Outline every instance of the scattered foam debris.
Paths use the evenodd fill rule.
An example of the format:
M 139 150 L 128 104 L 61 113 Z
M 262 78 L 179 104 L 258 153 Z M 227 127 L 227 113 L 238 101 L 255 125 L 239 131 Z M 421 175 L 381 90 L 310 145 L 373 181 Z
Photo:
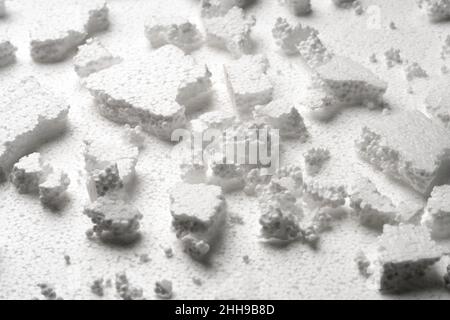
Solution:
M 163 299 L 170 299 L 173 297 L 173 293 L 172 282 L 164 279 L 165 280 L 157 281 L 155 285 L 154 291 L 157 297 Z
M 176 232 L 177 238 L 182 242 L 184 249 L 191 257 L 201 260 L 209 253 L 214 241 L 218 238 L 222 230 L 226 220 L 226 202 L 220 187 L 203 184 L 192 184 L 180 183 L 175 185 L 170 194 L 170 211 L 173 218 L 173 226 Z M 195 203 L 191 199 L 196 199 Z
M 299 54 L 299 50 L 298 47 L 302 41 L 306 41 L 311 34 L 314 33 L 314 29 L 307 27 L 303 27 L 301 23 L 294 25 L 289 24 L 285 18 L 278 17 L 272 30 L 272 35 L 274 39 L 277 46 L 280 47 L 283 52 L 288 55 L 292 55 Z
M 122 273 L 117 273 L 115 279 L 115 287 L 117 292 L 121 299 L 126 300 L 144 300 L 143 291 L 141 288 L 135 287 L 131 285 L 125 272 L 120 272 Z
M 45 283 L 44 283 L 37 284 L 41 291 L 41 295 L 47 300 L 63 300 L 63 298 L 59 297 L 56 292 L 54 288 L 49 284 Z
M 407 80 L 410 81 L 414 80 L 416 78 L 428 78 L 428 73 L 416 62 L 409 64 L 404 69 L 406 77 Z
M 6 40 L 0 39 L 0 68 L 5 67 L 15 62 L 16 60 L 16 53 L 17 49 L 10 41 Z M 0 14 L 1 12 L 1 7 L 0 9 Z
M 417 110 L 411 111 L 404 110 L 403 112 L 397 112 L 366 125 L 362 128 L 361 135 L 355 142 L 356 147 L 361 157 L 383 173 L 405 183 L 425 196 L 429 194 L 434 186 L 446 177 L 445 169 L 449 166 L 450 145 L 446 138 L 447 130 L 433 122 Z
M 237 7 L 233 7 L 223 16 L 203 17 L 203 22 L 206 33 L 206 43 L 210 46 L 225 49 L 230 52 L 235 59 L 251 52 L 253 45 L 250 37 L 251 31 L 256 21 L 254 16 L 246 17 L 243 10 Z
M 114 57 L 102 44 L 98 39 L 93 38 L 88 40 L 84 45 L 80 46 L 78 52 L 74 58 L 74 68 L 79 77 L 86 77 L 93 73 L 106 69 L 110 67 L 115 64 L 119 63 L 123 60 L 119 57 Z
M 53 2 L 53 6 L 48 6 L 48 8 L 53 8 L 55 12 L 48 12 L 44 18 L 40 18 L 31 32 L 31 40 L 30 44 L 31 50 L 31 56 L 34 61 L 42 63 L 52 63 L 61 61 L 67 58 L 80 45 L 88 38 L 101 31 L 106 30 L 109 26 L 109 10 L 104 0 L 92 0 L 87 2 L 76 0 L 72 0 L 63 8 L 73 13 L 70 17 L 56 9 L 61 7 L 57 0 L 50 0 L 45 3 Z M 72 6 L 72 10 L 68 9 Z
M 267 74 L 267 70 L 269 66 L 268 59 L 262 55 L 247 55 L 234 62 L 225 65 L 224 69 L 228 92 L 234 107 L 240 112 L 247 113 L 251 112 L 255 105 L 264 105 L 272 100 L 273 86 Z
M 22 157 L 34 151 L 42 144 L 60 136 L 65 130 L 67 126 L 67 117 L 69 108 L 65 100 L 44 89 L 34 78 L 30 77 L 17 81 L 11 81 L 0 94 L 0 109 L 3 121 L 0 130 L 0 182 L 5 181 L 15 162 Z M 22 121 L 16 121 L 19 117 Z
M 424 214 L 421 220 L 421 224 L 427 227 L 430 231 L 432 239 L 436 239 L 449 238 L 450 236 L 450 185 L 444 185 L 442 186 L 435 186 L 432 191 L 429 199 L 425 208 Z
M 113 121 L 120 123 L 126 123 L 132 126 L 140 125 L 144 131 L 151 133 L 165 140 L 169 140 L 173 130 L 184 126 L 186 122 L 185 113 L 190 113 L 198 110 L 203 107 L 206 100 L 209 96 L 211 88 L 210 73 L 206 67 L 197 65 L 191 56 L 185 55 L 183 51 L 172 45 L 167 45 L 151 52 L 144 60 L 137 58 L 130 60 L 124 61 L 109 68 L 93 74 L 86 78 L 86 86 L 94 97 L 98 100 L 98 109 L 101 115 Z
M 418 5 L 427 15 L 431 22 L 437 22 L 450 19 L 450 0 L 417 0 Z
M 164 16 L 153 16 L 145 26 L 145 34 L 150 43 L 153 48 L 158 48 L 167 44 L 171 44 L 183 50 L 184 52 L 189 53 L 201 47 L 203 43 L 203 36 L 197 28 L 195 24 L 192 23 L 185 18 L 177 16 L 166 17 Z
M 378 289 L 383 292 L 401 292 L 415 286 L 417 281 L 423 280 L 428 268 L 440 260 L 443 252 L 430 237 L 428 230 L 422 226 L 416 226 L 409 224 L 401 224 L 397 226 L 384 225 L 383 234 L 378 238 L 377 249 L 372 252 L 367 252 L 365 255 L 369 263 L 363 262 L 363 272 L 368 273 L 372 284 Z
M 90 286 L 90 288 L 92 293 L 99 297 L 103 297 L 104 295 L 105 286 L 104 279 L 102 278 L 97 278 L 99 279 L 95 279 Z

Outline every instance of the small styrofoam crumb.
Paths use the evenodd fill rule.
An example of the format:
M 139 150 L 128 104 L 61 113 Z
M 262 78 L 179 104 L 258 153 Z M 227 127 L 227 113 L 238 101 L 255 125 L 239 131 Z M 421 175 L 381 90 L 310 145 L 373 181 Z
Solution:
M 154 291 L 157 297 L 163 299 L 171 299 L 173 295 L 173 293 L 172 282 L 164 279 L 165 280 L 157 281 L 155 285 Z
M 68 4 L 68 8 L 72 7 L 73 16 L 67 17 L 57 10 L 53 12 L 48 13 L 45 20 L 40 19 L 32 30 L 30 46 L 31 48 L 31 56 L 34 61 L 44 63 L 52 63 L 61 61 L 68 57 L 72 52 L 88 38 L 98 32 L 106 30 L 109 26 L 109 10 L 104 0 L 93 0 L 86 2 L 78 0 L 71 0 Z M 59 8 L 59 0 L 48 0 L 54 2 L 52 8 Z
M 44 182 L 39 185 L 39 198 L 42 204 L 48 207 L 53 209 L 57 209 L 61 207 L 64 202 L 65 198 L 66 191 L 70 183 L 70 179 L 66 173 L 61 170 L 53 170 L 46 178 Z
M 221 48 L 230 52 L 233 57 L 238 58 L 245 54 L 249 54 L 253 46 L 250 36 L 252 28 L 255 24 L 256 19 L 252 16 L 246 17 L 243 10 L 237 7 L 233 7 L 223 16 L 210 17 L 210 18 L 204 16 L 203 21 L 206 33 L 206 43 L 210 46 Z
M 302 117 L 295 106 L 285 99 L 277 99 L 270 102 L 266 105 L 259 105 L 255 107 L 253 114 L 255 120 L 266 124 L 275 129 L 279 129 L 279 133 L 282 138 L 296 138 L 303 141 L 308 138 L 309 134 L 305 125 Z
M 434 187 L 430 197 L 425 208 L 424 214 L 421 220 L 421 224 L 429 228 L 432 238 L 436 239 L 449 238 L 450 236 L 450 186 L 448 185 Z
M 84 214 L 91 219 L 92 223 L 94 224 L 93 231 L 102 241 L 113 242 L 127 243 L 135 241 L 139 236 L 140 221 L 143 216 L 134 206 L 120 198 L 112 194 L 107 195 L 99 198 L 84 208 Z
M 322 169 L 325 164 L 330 158 L 330 153 L 328 149 L 324 148 L 311 148 L 304 154 L 305 166 L 306 172 L 310 175 L 315 175 L 319 173 Z
M 365 256 L 367 260 L 363 271 L 368 275 L 371 282 L 377 289 L 383 292 L 400 292 L 411 288 L 419 281 L 423 279 L 428 268 L 440 260 L 443 254 L 443 250 L 437 246 L 435 242 L 431 239 L 428 229 L 422 226 L 417 226 L 410 224 L 401 224 L 397 226 L 385 225 L 383 229 L 383 234 L 378 238 L 377 247 L 373 252 L 367 252 Z
M 0 93 L 0 112 L 2 115 L 2 125 L 0 128 L 0 182 L 5 180 L 15 162 L 23 156 L 35 151 L 40 145 L 53 139 L 60 136 L 66 129 L 69 106 L 64 99 L 43 88 L 34 78 L 30 77 L 17 81 L 11 81 L 4 87 Z
M 192 23 L 185 18 L 178 16 L 165 17 L 153 16 L 149 22 L 145 26 L 145 35 L 153 48 L 158 48 L 167 44 L 171 44 L 176 46 L 183 50 L 184 52 L 189 53 L 199 48 L 203 43 L 203 36 L 197 28 L 195 24 Z
M 437 22 L 450 19 L 450 0 L 417 0 L 419 8 L 423 9 L 427 15 L 430 21 Z
M 37 285 L 40 289 L 41 295 L 47 300 L 63 300 L 63 298 L 57 295 L 57 294 L 53 286 L 47 283 L 40 283 Z
M 301 23 L 294 25 L 289 24 L 285 18 L 278 17 L 272 30 L 272 34 L 276 44 L 278 45 L 285 54 L 289 55 L 300 54 L 298 47 L 302 41 L 306 41 L 311 34 L 314 33 L 314 29 L 307 27 L 303 27 Z
M 397 28 L 396 24 L 392 21 L 389 23 L 389 28 L 392 30 L 396 30 Z
M 403 62 L 403 58 L 401 57 L 400 50 L 398 49 L 391 48 L 385 52 L 384 55 L 385 56 L 386 64 L 389 69 L 395 66 L 396 65 L 401 65 Z
M 341 207 L 345 204 L 346 198 L 348 195 L 347 190 L 347 186 L 343 184 L 335 183 L 329 183 L 328 181 L 324 181 L 315 177 L 311 177 L 305 176 L 304 189 L 305 199 L 315 204 L 320 207 L 324 207 L 337 208 Z
M 285 0 L 284 2 L 288 9 L 291 13 L 297 16 L 303 16 L 311 13 L 312 11 L 311 0 Z
M 92 293 L 99 297 L 103 297 L 104 295 L 104 291 L 105 287 L 104 280 L 103 278 L 97 278 L 99 279 L 95 279 L 90 286 L 90 289 Z
M 151 133 L 163 139 L 169 140 L 173 130 L 184 126 L 186 121 L 185 113 L 190 113 L 198 110 L 204 106 L 211 91 L 211 74 L 205 66 L 197 65 L 192 57 L 184 54 L 183 50 L 171 45 L 166 45 L 150 53 L 147 57 L 140 59 L 138 58 L 124 61 L 109 68 L 93 74 L 86 78 L 85 85 L 96 99 L 98 109 L 101 115 L 115 122 L 141 126 L 144 131 Z
M 334 56 L 329 61 L 319 66 L 315 70 L 318 77 L 323 84 L 323 88 L 331 95 L 335 96 L 341 102 L 348 105 L 353 105 L 374 103 L 378 104 L 382 101 L 382 97 L 387 89 L 387 83 L 379 78 L 368 69 L 356 62 L 346 57 L 340 56 Z
M 448 133 L 446 129 L 428 118 L 417 110 L 400 112 L 399 111 L 362 127 L 361 136 L 354 142 L 361 157 L 383 173 L 405 183 L 426 197 L 434 186 L 438 184 L 448 176 L 448 168 L 450 160 L 450 143 L 447 138 Z
M 439 121 L 447 127 L 450 127 L 450 78 L 447 74 L 438 81 L 432 85 L 430 90 L 425 100 L 426 109 L 429 114 L 434 118 Z
M 406 79 L 409 81 L 411 81 L 417 78 L 428 78 L 428 73 L 416 62 L 409 64 L 404 68 Z
M 124 300 L 144 300 L 143 290 L 142 288 L 133 286 L 130 282 L 125 272 L 121 272 L 116 274 L 115 279 L 115 285 L 116 291 L 120 298 Z
M 89 39 L 85 45 L 80 46 L 77 54 L 74 58 L 74 64 L 75 72 L 81 77 L 86 77 L 93 73 L 97 72 L 110 67 L 115 64 L 119 63 L 123 60 L 121 58 L 112 56 L 112 54 L 103 46 L 99 40 L 95 39 Z
M 170 211 L 173 218 L 173 226 L 176 232 L 177 237 L 182 242 L 185 251 L 195 259 L 202 259 L 209 253 L 214 242 L 222 230 L 226 219 L 226 202 L 220 187 L 203 184 L 196 184 L 178 183 L 172 189 L 170 193 Z M 191 200 L 196 198 L 196 202 Z
M 51 170 L 49 166 L 44 164 L 39 153 L 36 152 L 23 157 L 14 165 L 10 175 L 10 179 L 11 183 L 15 186 L 19 193 L 24 194 L 31 194 L 39 192 L 39 185 L 45 180 L 47 175 Z
M 85 141 L 85 149 L 83 153 L 85 161 L 85 168 L 88 174 L 88 190 L 91 200 L 95 200 L 98 196 L 103 194 L 102 190 L 107 185 L 109 191 L 113 180 L 115 185 L 122 185 L 128 189 L 133 183 L 135 176 L 135 168 L 138 160 L 139 150 L 137 147 L 125 141 L 119 139 L 111 143 L 101 140 L 89 141 Z M 104 177 L 106 185 L 102 182 Z M 92 183 L 94 188 L 90 187 Z M 118 173 L 119 177 L 115 177 Z
M 16 58 L 16 54 L 14 53 L 18 50 L 17 49 L 10 41 L 6 40 L 1 40 L 0 38 L 0 68 L 5 67 L 15 62 Z
M 262 55 L 245 55 L 235 62 L 224 65 L 224 71 L 228 90 L 233 106 L 239 111 L 245 113 L 251 113 L 252 109 L 257 105 L 264 105 L 268 103 L 272 100 L 273 89 L 273 85 L 266 73 L 269 66 L 269 63 L 266 57 Z

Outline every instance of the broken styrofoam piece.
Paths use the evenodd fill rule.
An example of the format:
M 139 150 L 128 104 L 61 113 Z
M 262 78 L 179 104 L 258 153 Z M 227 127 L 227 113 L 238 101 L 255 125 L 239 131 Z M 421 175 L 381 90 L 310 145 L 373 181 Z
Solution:
M 342 106 L 342 102 L 340 102 L 335 96 L 331 95 L 324 90 L 319 88 L 309 88 L 308 92 L 304 98 L 299 102 L 308 112 L 311 118 L 320 121 L 326 122 L 333 118 L 338 112 Z
M 103 179 L 105 183 L 114 180 L 115 185 L 123 184 L 126 189 L 130 188 L 135 178 L 136 173 L 135 168 L 138 160 L 139 150 L 137 147 L 125 141 L 119 139 L 111 143 L 106 142 L 99 140 L 85 142 L 84 158 L 85 160 L 85 168 L 88 174 L 88 190 L 91 200 L 94 201 L 102 192 L 104 186 Z
M 244 8 L 253 3 L 256 0 L 201 0 L 201 17 L 208 18 L 220 16 L 224 16 L 228 11 L 234 7 Z
M 441 239 L 450 237 L 450 186 L 448 185 L 434 187 L 430 197 L 425 208 L 424 214 L 421 220 L 421 224 L 425 226 L 430 230 L 431 236 L 434 239 Z
M 320 179 L 316 179 L 315 177 L 306 177 L 304 183 L 304 189 L 305 199 L 309 200 L 316 204 L 320 207 L 324 207 L 337 208 L 342 207 L 345 203 L 346 199 L 348 195 L 347 190 L 347 186 L 343 184 L 333 183 L 329 183 Z
M 89 37 L 93 36 L 95 33 L 106 30 L 109 26 L 109 10 L 104 0 L 94 0 L 86 2 L 77 0 L 73 0 L 64 8 L 72 7 L 73 16 L 67 17 L 61 12 L 57 11 L 48 13 L 45 20 L 39 20 L 31 33 L 31 40 L 30 44 L 31 50 L 31 56 L 34 61 L 44 63 L 52 63 L 61 61 L 68 57 L 71 53 Z M 58 0 L 49 0 L 54 2 L 53 8 L 60 8 Z
M 447 130 L 426 117 L 419 111 L 409 111 L 405 110 L 386 116 L 363 127 L 360 138 L 356 140 L 355 144 L 361 157 L 385 174 L 403 182 L 425 196 L 429 194 L 434 186 L 442 183 L 449 174 L 450 158 L 450 143 L 447 138 Z
M 253 114 L 255 120 L 266 124 L 275 129 L 279 130 L 280 137 L 285 138 L 296 138 L 304 141 L 308 138 L 309 134 L 302 117 L 295 106 L 285 99 L 277 99 L 270 102 L 266 105 L 259 105 L 255 107 Z
M 93 73 L 98 72 L 122 61 L 122 59 L 118 57 L 114 57 L 101 43 L 98 39 L 89 39 L 85 45 L 80 46 L 77 54 L 74 58 L 74 65 L 75 71 L 79 77 L 86 77 Z
M 430 91 L 427 96 L 425 100 L 426 108 L 428 113 L 434 118 L 443 123 L 445 127 L 450 127 L 450 76 L 443 76 L 440 80 L 432 85 Z
M 145 26 L 145 35 L 153 48 L 158 48 L 167 44 L 172 44 L 183 50 L 184 52 L 189 53 L 201 47 L 203 43 L 203 36 L 197 28 L 195 24 L 192 23 L 185 18 L 177 16 L 171 17 L 161 17 L 153 16 L 149 22 Z
M 14 53 L 18 50 L 17 49 L 10 41 L 6 40 L 0 40 L 0 68 L 5 67 L 15 62 L 16 58 L 16 54 Z
M 30 77 L 17 81 L 11 81 L 0 93 L 0 111 L 3 120 L 0 130 L 0 181 L 5 181 L 12 167 L 17 160 L 26 155 L 36 150 L 40 145 L 53 139 L 61 135 L 66 129 L 69 106 L 63 98 L 57 96 L 43 88 L 34 78 Z
M 39 191 L 39 186 L 46 178 L 51 169 L 48 165 L 45 165 L 39 153 L 36 152 L 23 157 L 14 165 L 10 175 L 10 179 L 11 183 L 15 186 L 18 192 L 22 194 L 37 194 Z
M 295 40 L 298 41 L 297 48 L 307 65 L 313 69 L 329 61 L 335 54 L 327 48 L 326 48 L 319 37 L 319 33 L 316 29 L 309 27 L 305 27 L 301 29 L 302 31 L 301 36 Z
M 67 189 L 70 184 L 70 179 L 66 173 L 60 170 L 53 170 L 39 186 L 39 199 L 43 205 L 53 209 L 59 209 L 64 202 L 66 194 Z
M 358 63 L 346 57 L 338 56 L 334 56 L 330 60 L 316 68 L 315 71 L 319 79 L 323 82 L 324 90 L 335 97 L 344 104 L 355 105 L 363 103 L 379 103 L 387 89 L 387 83 L 376 76 L 369 70 Z
M 404 72 L 405 70 L 405 75 L 407 80 L 410 81 L 414 80 L 416 78 L 427 78 L 428 76 L 427 72 L 416 62 L 409 64 L 405 67 Z
M 450 0 L 416 0 L 420 8 L 425 11 L 430 21 L 437 22 L 450 19 Z
M 367 262 L 363 271 L 368 275 L 371 282 L 377 289 L 383 292 L 400 292 L 412 288 L 419 281 L 423 279 L 428 269 L 434 264 L 439 261 L 443 254 L 443 250 L 437 246 L 435 242 L 431 239 L 428 229 L 422 226 L 417 226 L 410 224 L 401 224 L 397 226 L 385 225 L 383 229 L 383 233 L 378 239 L 377 247 L 376 251 L 366 253 L 365 255 Z
M 298 47 L 300 43 L 307 40 L 314 33 L 314 29 L 307 27 L 303 27 L 301 23 L 298 23 L 294 26 L 290 25 L 285 18 L 278 17 L 272 30 L 272 34 L 278 47 L 280 47 L 283 52 L 288 55 L 294 55 L 300 53 Z
M 272 100 L 273 86 L 266 72 L 269 66 L 269 63 L 266 57 L 262 55 L 245 55 L 238 60 L 229 64 L 224 65 L 224 71 L 228 90 L 233 106 L 239 111 L 243 113 L 251 113 L 255 105 L 264 105 L 268 103 Z
M 225 49 L 230 52 L 233 57 L 237 58 L 250 53 L 253 46 L 250 36 L 252 28 L 255 24 L 255 20 L 254 16 L 246 17 L 242 9 L 237 7 L 232 7 L 224 16 L 204 17 L 203 22 L 206 34 L 206 43 L 210 46 Z
M 112 164 L 108 165 L 103 169 L 95 169 L 89 173 L 88 187 L 88 191 L 91 201 L 95 201 L 98 197 L 102 197 L 110 193 L 119 193 L 124 186 L 123 180 L 120 175 L 118 169 L 117 162 Z
M 143 130 L 166 140 L 170 140 L 172 132 L 176 129 L 185 126 L 186 121 L 185 113 L 190 113 L 198 110 L 204 106 L 211 92 L 211 74 L 205 66 L 197 65 L 192 57 L 184 54 L 183 50 L 171 45 L 166 45 L 150 53 L 147 57 L 124 61 L 109 68 L 93 74 L 86 78 L 85 85 L 96 99 L 99 112 L 105 117 L 115 122 L 128 124 L 132 126 L 140 125 Z
M 102 241 L 113 242 L 127 243 L 134 242 L 139 236 L 140 221 L 143 217 L 139 210 L 121 198 L 113 194 L 97 198 L 95 201 L 84 208 L 84 214 L 89 217 L 94 225 L 92 232 L 96 234 Z
M 202 259 L 209 253 L 211 248 L 218 237 L 221 233 L 226 219 L 226 202 L 220 187 L 203 184 L 198 184 L 178 183 L 172 189 L 170 195 L 170 211 L 173 218 L 173 226 L 179 239 L 182 243 L 186 252 L 196 259 Z M 191 200 L 196 198 L 196 202 Z

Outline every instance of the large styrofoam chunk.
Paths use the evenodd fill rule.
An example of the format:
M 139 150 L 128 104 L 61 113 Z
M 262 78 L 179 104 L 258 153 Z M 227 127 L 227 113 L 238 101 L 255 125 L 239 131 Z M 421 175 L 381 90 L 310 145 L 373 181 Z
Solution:
M 424 214 L 421 220 L 421 224 L 429 228 L 431 233 L 431 236 L 435 239 L 446 238 L 450 237 L 450 186 L 448 185 L 434 187 L 430 197 L 425 208 Z
M 252 48 L 252 43 L 250 37 L 251 30 L 255 23 L 255 17 L 246 18 L 243 10 L 237 7 L 232 7 L 224 16 L 204 17 L 203 22 L 206 33 L 206 41 L 208 45 L 225 49 L 231 53 L 233 57 L 238 58 L 245 54 L 249 54 Z
M 185 18 L 178 16 L 165 17 L 153 16 L 145 26 L 145 34 L 152 47 L 157 48 L 167 44 L 171 44 L 176 46 L 183 50 L 184 52 L 189 53 L 199 48 L 203 42 L 203 37 L 195 24 L 192 23 Z
M 224 66 L 224 70 L 229 94 L 234 107 L 239 111 L 245 113 L 250 113 L 255 105 L 264 105 L 272 100 L 273 86 L 267 74 L 266 74 L 269 63 L 266 57 L 259 55 L 245 55 L 238 60 Z
M 66 129 L 67 118 L 69 107 L 64 99 L 43 88 L 35 79 L 30 77 L 17 81 L 11 81 L 3 89 L 0 93 L 0 114 L 2 114 L 2 126 L 0 126 L 0 181 L 4 181 L 9 173 L 14 163 L 23 156 L 35 151 L 40 145 L 61 135 Z
M 50 0 L 45 3 L 48 4 L 48 8 L 52 8 L 52 12 L 46 12 L 45 18 L 39 18 L 34 27 L 32 28 L 30 38 L 31 56 L 36 62 L 49 63 L 58 62 L 65 59 L 80 45 L 89 37 L 98 32 L 105 30 L 109 27 L 108 8 L 104 0 L 95 0 L 89 1 L 75 0 L 71 0 L 62 7 L 58 0 Z M 65 11 L 61 11 L 63 7 Z
M 173 218 L 173 225 L 178 237 L 182 242 L 186 252 L 190 254 L 193 258 L 201 259 L 208 254 L 213 243 L 222 231 L 226 216 L 226 202 L 224 198 L 220 187 L 203 184 L 198 184 L 178 183 L 172 189 L 170 195 L 170 211 Z M 196 202 L 191 200 L 196 198 Z
M 163 139 L 170 139 L 172 131 L 184 126 L 186 121 L 185 114 L 195 111 L 202 107 L 210 93 L 211 88 L 210 73 L 206 67 L 197 65 L 191 56 L 185 55 L 183 51 L 173 45 L 167 45 L 150 53 L 147 57 L 124 61 L 109 68 L 93 74 L 86 78 L 85 85 L 96 99 L 99 111 L 104 117 L 119 123 L 126 123 L 133 126 L 140 125 L 142 129 Z
M 406 111 L 396 112 L 365 125 L 362 129 L 361 136 L 355 143 L 361 157 L 386 174 L 405 183 L 423 195 L 428 195 L 434 186 L 440 184 L 449 174 L 450 143 L 447 137 L 447 130 L 426 117 L 419 111 Z

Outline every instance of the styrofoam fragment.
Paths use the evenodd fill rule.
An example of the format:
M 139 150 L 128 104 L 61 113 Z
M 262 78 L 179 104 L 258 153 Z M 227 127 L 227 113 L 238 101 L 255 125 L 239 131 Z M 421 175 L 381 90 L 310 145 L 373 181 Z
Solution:
M 419 7 L 425 11 L 430 21 L 437 22 L 450 19 L 450 0 L 417 0 Z
M 105 241 L 120 242 L 126 243 L 135 241 L 139 236 L 140 221 L 143 217 L 139 210 L 130 204 L 126 202 L 121 198 L 114 195 L 109 195 L 104 197 L 100 197 L 92 203 L 88 205 L 84 208 L 84 214 L 89 217 L 94 225 L 93 231 L 100 239 Z
M 285 4 L 290 12 L 295 15 L 297 16 L 301 16 L 306 15 L 312 12 L 311 0 L 285 0 Z
M 304 154 L 305 166 L 306 172 L 310 175 L 315 175 L 319 173 L 324 165 L 330 158 L 330 153 L 328 149 L 322 148 L 311 148 Z
M 95 169 L 89 173 L 88 184 L 88 190 L 89 196 L 91 201 L 95 201 L 99 197 L 104 196 L 109 193 L 119 193 L 124 186 L 123 180 L 120 175 L 118 168 L 117 163 L 115 163 L 106 165 L 103 169 Z
M 448 185 L 434 187 L 430 197 L 425 208 L 424 214 L 421 220 L 421 224 L 425 226 L 430 230 L 432 238 L 437 239 L 447 238 L 450 237 L 450 186 Z
M 172 45 L 167 45 L 150 53 L 147 57 L 124 61 L 109 68 L 93 74 L 86 78 L 86 86 L 97 101 L 99 112 L 105 117 L 115 122 L 141 126 L 143 130 L 166 140 L 170 139 L 172 131 L 185 125 L 186 120 L 185 113 L 191 113 L 204 106 L 205 102 L 211 91 L 211 74 L 206 67 L 197 65 L 191 56 L 185 55 L 183 51 Z
M 93 0 L 87 2 L 79 0 L 71 0 L 69 4 L 63 8 L 71 8 L 72 16 L 68 16 L 57 10 L 56 9 L 61 7 L 58 0 L 49 0 L 53 2 L 53 6 L 48 6 L 56 11 L 47 13 L 45 19 L 38 20 L 36 26 L 32 29 L 30 46 L 31 48 L 31 56 L 36 62 L 49 63 L 58 62 L 63 60 L 88 38 L 98 32 L 105 30 L 109 27 L 109 20 L 108 16 L 109 12 L 106 2 L 103 0 Z
M 45 165 L 39 153 L 36 152 L 21 158 L 13 167 L 12 171 L 10 175 L 10 179 L 11 183 L 15 186 L 18 192 L 22 194 L 37 194 L 39 190 L 39 185 L 45 180 L 47 175 L 52 169 L 47 165 Z
M 256 21 L 254 17 L 246 17 L 242 9 L 237 7 L 232 7 L 224 16 L 206 17 L 202 18 L 206 33 L 206 41 L 209 46 L 225 49 L 230 52 L 233 57 L 238 58 L 245 54 L 250 54 L 252 47 L 252 42 L 250 36 L 251 31 Z
M 125 188 L 130 188 L 135 177 L 135 168 L 138 160 L 139 150 L 137 147 L 125 141 L 119 139 L 112 142 L 108 142 L 101 140 L 89 141 L 85 141 L 84 157 L 85 161 L 85 168 L 88 174 L 88 191 L 92 200 L 96 199 L 98 194 L 97 187 L 95 187 L 95 177 L 104 175 L 107 177 L 115 175 L 115 166 L 117 166 L 119 176 Z
M 65 198 L 65 194 L 68 187 L 70 183 L 70 179 L 66 173 L 60 170 L 55 170 L 47 176 L 44 182 L 39 185 L 39 198 L 42 204 L 50 208 L 58 209 L 63 203 Z
M 16 58 L 15 51 L 16 53 L 17 49 L 10 41 L 6 40 L 0 40 L 0 68 L 3 67 L 7 66 L 15 62 Z
M 74 58 L 74 67 L 77 74 L 81 77 L 86 77 L 93 73 L 97 72 L 110 67 L 115 64 L 119 63 L 123 60 L 121 58 L 112 56 L 112 54 L 103 46 L 99 40 L 95 39 L 89 39 L 85 45 L 80 46 L 77 54 Z
M 314 119 L 320 121 L 328 121 L 336 115 L 342 104 L 337 98 L 332 95 L 328 94 L 324 89 L 318 88 L 311 88 L 305 96 L 305 98 L 300 101 L 300 104 L 306 108 L 309 111 L 309 115 Z
M 311 34 L 314 33 L 314 29 L 307 26 L 303 27 L 300 22 L 294 26 L 289 24 L 285 18 L 278 17 L 272 30 L 272 34 L 276 44 L 278 45 L 285 54 L 290 55 L 299 54 L 299 50 L 298 47 L 302 41 L 306 41 Z
M 347 186 L 342 184 L 330 183 L 314 177 L 305 178 L 304 185 L 304 193 L 307 198 L 321 207 L 328 207 L 335 208 L 342 207 L 345 203 L 346 198 L 348 194 L 347 191 Z
M 334 56 L 329 61 L 317 67 L 315 70 L 320 80 L 323 82 L 325 91 L 334 96 L 343 103 L 352 105 L 364 103 L 379 103 L 387 89 L 387 83 L 379 78 L 368 69 L 356 62 L 346 57 L 338 56 Z
M 203 258 L 208 254 L 216 239 L 220 234 L 226 219 L 226 202 L 220 187 L 203 184 L 196 184 L 178 183 L 172 189 L 170 195 L 170 211 L 173 218 L 173 225 L 176 232 L 177 236 L 183 244 L 185 251 L 194 258 L 199 259 Z M 191 200 L 196 198 L 196 202 Z
M 409 224 L 401 224 L 397 226 L 384 225 L 383 233 L 378 239 L 377 248 L 376 252 L 365 254 L 370 263 L 365 270 L 370 276 L 370 280 L 380 291 L 387 292 L 399 292 L 413 287 L 415 282 L 423 278 L 428 268 L 440 260 L 443 252 L 430 237 L 429 231 L 426 227 Z
M 306 27 L 303 29 L 305 33 L 300 42 L 298 43 L 297 48 L 305 62 L 313 69 L 329 61 L 334 55 L 334 53 L 326 48 L 319 37 L 319 32 L 315 29 L 310 27 Z
M 269 66 L 269 63 L 266 57 L 261 55 L 245 55 L 238 60 L 232 63 L 224 65 L 224 69 L 228 92 L 230 96 L 233 106 L 239 111 L 245 113 L 250 113 L 255 105 L 264 105 L 268 103 L 272 100 L 273 86 L 267 74 L 266 73 Z
M 449 174 L 450 143 L 447 138 L 447 130 L 426 117 L 419 111 L 405 111 L 397 112 L 367 124 L 363 127 L 360 138 L 354 142 L 361 157 L 386 174 L 405 183 L 420 193 L 426 196 L 430 193 L 433 187 L 443 181 Z
M 201 16 L 210 18 L 211 17 L 224 16 L 228 11 L 234 7 L 244 8 L 254 2 L 254 0 L 201 0 Z
M 395 65 L 399 65 L 403 63 L 403 60 L 400 54 L 400 50 L 398 49 L 391 48 L 385 52 L 384 55 L 385 56 L 386 64 L 389 69 L 395 66 Z
M 428 113 L 434 118 L 443 123 L 446 127 L 450 127 L 450 76 L 444 76 L 438 81 L 432 85 L 430 90 L 425 100 L 426 108 Z
M 0 112 L 2 115 L 2 125 L 0 128 L 0 182 L 5 180 L 15 162 L 23 156 L 35 151 L 40 145 L 53 139 L 59 136 L 65 131 L 69 107 L 65 100 L 42 88 L 35 78 L 30 77 L 17 81 L 11 81 L 4 87 L 0 93 Z
M 308 138 L 309 134 L 302 117 L 295 106 L 285 99 L 277 99 L 270 102 L 266 105 L 260 105 L 256 106 L 253 113 L 255 120 L 266 124 L 275 129 L 279 129 L 279 133 L 282 138 L 296 138 L 304 141 Z
M 411 81 L 416 78 L 427 78 L 428 76 L 427 72 L 416 62 L 407 65 L 404 70 L 405 72 L 406 79 L 409 81 Z
M 187 53 L 189 53 L 199 48 L 203 43 L 203 36 L 197 28 L 195 24 L 192 23 L 185 18 L 177 16 L 165 17 L 153 16 L 149 22 L 145 26 L 145 35 L 153 48 L 158 48 L 164 45 L 169 44 L 175 45 Z

